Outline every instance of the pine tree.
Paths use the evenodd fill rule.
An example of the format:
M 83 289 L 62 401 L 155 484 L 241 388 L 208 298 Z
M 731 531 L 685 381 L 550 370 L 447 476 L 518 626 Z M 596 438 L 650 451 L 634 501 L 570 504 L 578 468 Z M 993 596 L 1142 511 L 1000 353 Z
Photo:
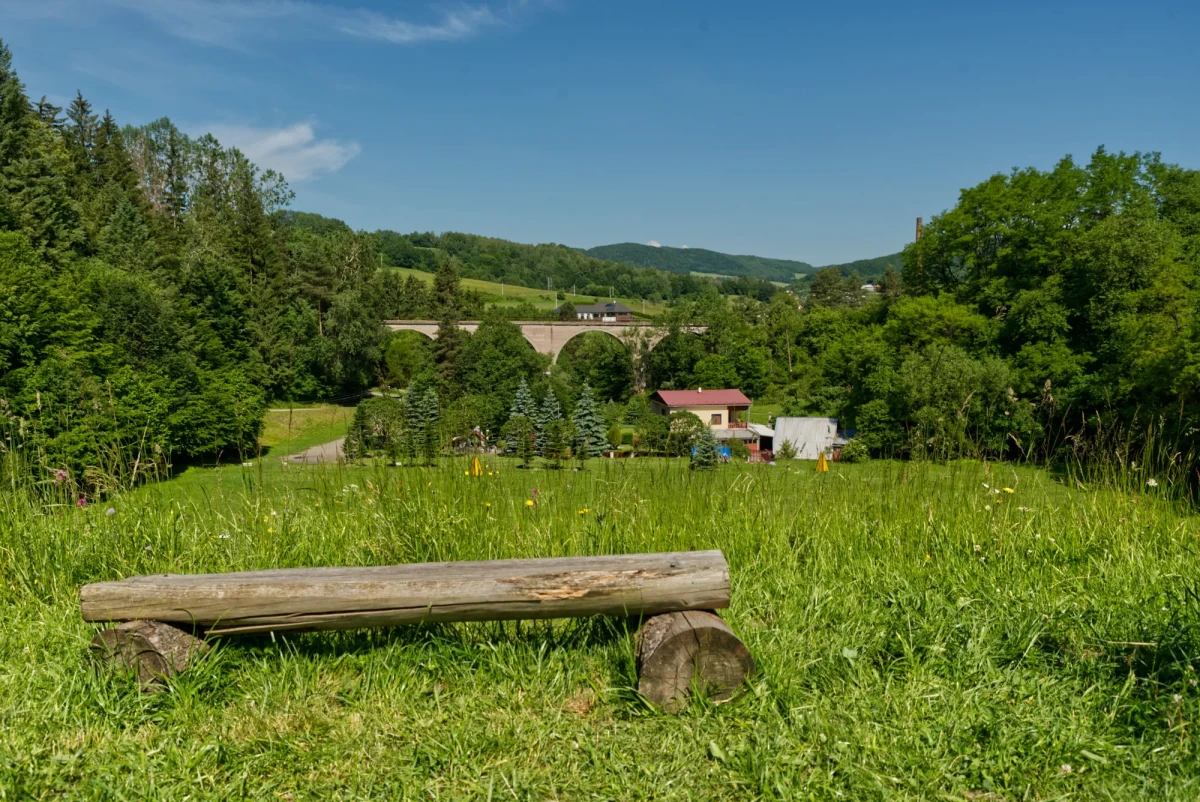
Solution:
M 546 432 L 549 425 L 562 420 L 561 406 L 552 389 L 548 389 L 541 405 L 538 410 L 534 419 L 539 453 L 545 455 L 544 445 L 546 440 Z
M 537 406 L 530 390 L 526 379 L 522 377 L 512 406 L 510 410 L 510 418 L 518 416 L 524 416 L 533 421 L 537 416 Z
M 428 388 L 425 393 L 421 403 L 421 413 L 424 429 L 423 437 L 424 455 L 428 465 L 435 465 L 441 449 L 441 443 L 439 431 L 439 407 L 437 393 L 433 388 Z
M 575 455 L 579 459 L 581 466 L 588 458 L 602 456 L 607 439 L 603 421 L 598 413 L 590 386 L 585 382 L 572 418 L 575 431 L 574 441 L 572 445 Z
M 715 469 L 718 463 L 718 444 L 714 434 L 710 428 L 706 427 L 700 432 L 690 460 L 690 468 L 694 470 L 710 470 Z

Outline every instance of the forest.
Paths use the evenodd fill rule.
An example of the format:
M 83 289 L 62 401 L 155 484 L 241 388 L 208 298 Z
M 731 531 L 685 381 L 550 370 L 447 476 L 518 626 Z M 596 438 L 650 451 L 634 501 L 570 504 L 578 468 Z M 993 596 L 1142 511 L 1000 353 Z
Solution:
M 188 137 L 167 119 L 125 128 L 80 95 L 64 109 L 28 98 L 7 48 L 0 44 L 0 407 L 7 450 L 21 445 L 44 470 L 68 468 L 99 486 L 117 476 L 132 480 L 179 460 L 235 457 L 254 449 L 264 412 L 272 402 L 355 397 L 373 386 L 435 388 L 445 439 L 476 426 L 498 431 L 523 380 L 540 404 L 551 391 L 569 415 L 584 384 L 590 385 L 611 424 L 656 388 L 734 386 L 788 414 L 837 416 L 877 457 L 1049 456 L 1114 427 L 1133 432 L 1153 426 L 1186 454 L 1200 425 L 1200 331 L 1197 302 L 1200 255 L 1200 173 L 1165 162 L 1156 154 L 1094 153 L 1086 164 L 1065 158 L 1047 172 L 1031 168 L 996 175 L 964 191 L 954 207 L 928 220 L 923 237 L 903 250 L 901 271 L 886 265 L 876 292 L 861 289 L 862 276 L 830 267 L 787 289 L 745 275 L 729 282 L 608 262 L 560 245 L 531 246 L 465 234 L 361 232 L 340 221 L 288 209 L 293 198 L 285 179 L 208 136 Z M 669 301 L 666 338 L 654 348 L 628 349 L 602 334 L 580 337 L 552 364 L 530 348 L 506 314 L 458 284 L 461 277 L 560 287 Z M 380 321 L 398 317 L 440 319 L 442 335 L 434 343 L 386 332 Z M 456 320 L 484 319 L 471 337 L 455 328 Z M 429 284 L 391 268 L 412 268 L 434 275 Z M 702 337 L 682 332 L 693 322 L 709 326 Z

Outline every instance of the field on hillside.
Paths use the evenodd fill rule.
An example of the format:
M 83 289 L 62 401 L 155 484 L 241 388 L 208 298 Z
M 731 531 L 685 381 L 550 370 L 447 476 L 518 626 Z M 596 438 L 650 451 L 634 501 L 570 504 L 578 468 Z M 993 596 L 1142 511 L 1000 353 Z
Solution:
M 440 468 L 296 467 L 266 456 L 246 467 L 192 468 L 176 480 L 78 509 L 66 496 L 52 506 L 6 491 L 0 504 L 0 799 L 798 799 L 1196 799 L 1200 794 L 1200 763 L 1193 726 L 1200 713 L 1196 668 L 1200 652 L 1198 518 L 1169 499 L 1169 483 L 1130 476 L 1122 488 L 1095 487 L 1034 468 L 980 463 L 839 465 L 821 475 L 807 462 L 723 466 L 711 474 L 689 472 L 684 461 L 645 459 L 592 462 L 585 471 L 522 470 L 507 460 L 489 462 L 483 478 L 465 477 L 465 459 L 446 459 Z M 78 594 L 83 583 L 148 573 L 588 554 L 722 548 L 731 566 L 734 596 L 726 618 L 751 649 L 761 671 L 737 699 L 722 705 L 695 704 L 679 717 L 657 712 L 637 697 L 630 633 L 613 620 L 448 625 L 232 639 L 161 694 L 141 695 L 127 682 L 101 678 L 86 665 L 87 643 L 97 629 L 79 619 Z
M 474 290 L 482 294 L 486 303 L 490 305 L 509 306 L 527 302 L 540 310 L 551 310 L 568 301 L 574 304 L 589 304 L 614 300 L 623 304 L 634 311 L 636 317 L 653 317 L 661 314 L 668 308 L 663 304 L 631 298 L 616 297 L 611 299 L 569 293 L 560 289 L 556 297 L 553 291 L 536 289 L 469 278 L 462 278 L 460 282 L 461 288 Z M 429 284 L 433 283 L 433 274 L 409 268 L 388 268 L 406 275 L 414 275 Z

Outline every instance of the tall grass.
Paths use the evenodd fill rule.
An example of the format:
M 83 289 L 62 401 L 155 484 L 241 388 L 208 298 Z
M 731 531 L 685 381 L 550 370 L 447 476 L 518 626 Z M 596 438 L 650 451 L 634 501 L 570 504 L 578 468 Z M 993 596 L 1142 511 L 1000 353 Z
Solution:
M 0 512 L 0 798 L 72 798 L 963 799 L 1196 799 L 1200 789 L 1193 721 L 1200 712 L 1195 668 L 1200 657 L 1198 522 L 1169 482 L 1092 483 L 1088 477 L 1009 464 L 873 462 L 814 473 L 810 463 L 724 467 L 710 474 L 688 472 L 681 460 L 593 461 L 587 471 L 524 471 L 503 460 L 475 480 L 456 459 L 436 469 L 231 467 L 202 470 L 80 509 L 5 488 Z M 754 653 L 761 672 L 736 701 L 667 717 L 638 700 L 629 633 L 622 622 L 604 620 L 449 625 L 227 640 L 211 659 L 174 681 L 169 693 L 147 696 L 87 668 L 86 643 L 96 629 L 78 619 L 78 588 L 82 583 L 144 573 L 632 552 L 720 547 L 731 563 L 735 602 L 726 617 Z

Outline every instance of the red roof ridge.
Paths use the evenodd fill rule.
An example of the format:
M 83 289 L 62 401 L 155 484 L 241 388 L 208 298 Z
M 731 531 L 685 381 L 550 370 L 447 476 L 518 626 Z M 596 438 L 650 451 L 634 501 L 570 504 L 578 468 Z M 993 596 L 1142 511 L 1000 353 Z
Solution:
M 658 390 L 652 396 L 658 396 L 662 403 L 668 406 L 702 406 L 751 405 L 751 400 L 738 389 L 728 388 L 721 389 L 673 390 Z

